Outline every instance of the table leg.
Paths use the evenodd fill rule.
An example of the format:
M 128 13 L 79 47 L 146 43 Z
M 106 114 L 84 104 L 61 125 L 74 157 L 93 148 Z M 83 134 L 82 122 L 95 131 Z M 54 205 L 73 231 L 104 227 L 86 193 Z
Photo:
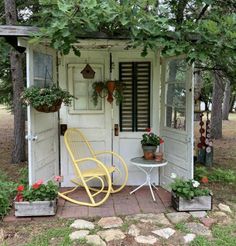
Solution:
M 132 191 L 129 193 L 132 194 L 133 193 L 148 183 L 147 179 L 145 182 L 145 183 L 142 184 L 136 188 Z

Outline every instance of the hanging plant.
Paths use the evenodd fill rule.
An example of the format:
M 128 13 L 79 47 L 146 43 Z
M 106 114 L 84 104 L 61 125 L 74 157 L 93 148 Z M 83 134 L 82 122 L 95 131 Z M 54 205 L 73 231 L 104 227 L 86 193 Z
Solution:
M 59 110 L 63 102 L 65 106 L 70 106 L 72 102 L 72 98 L 76 98 L 67 91 L 63 90 L 59 87 L 58 87 L 54 85 L 53 86 L 45 87 L 46 88 L 32 87 L 26 88 L 23 92 L 21 96 L 21 100 L 23 105 L 30 105 L 40 112 L 47 112 L 45 113 L 55 112 Z
M 106 82 L 97 82 L 93 83 L 93 92 L 92 96 L 95 107 L 96 106 L 98 102 L 98 98 L 100 97 L 102 98 L 107 97 L 107 101 L 110 103 L 112 103 L 115 97 L 116 101 L 116 104 L 119 105 L 123 100 L 123 94 L 124 84 L 118 81 L 114 81 L 110 80 Z

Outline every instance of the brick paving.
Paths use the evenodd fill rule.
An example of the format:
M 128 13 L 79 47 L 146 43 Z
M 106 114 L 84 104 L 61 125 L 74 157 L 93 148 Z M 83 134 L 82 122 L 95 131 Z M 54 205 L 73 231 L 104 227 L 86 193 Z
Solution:
M 8 222 L 20 221 L 41 220 L 50 218 L 50 219 L 59 217 L 60 218 L 93 218 L 97 217 L 118 216 L 123 216 L 141 213 L 160 213 L 165 212 L 167 208 L 171 207 L 171 193 L 160 187 L 159 189 L 154 191 L 156 202 L 153 201 L 150 192 L 149 187 L 143 187 L 139 190 L 132 194 L 128 194 L 136 187 L 127 186 L 120 192 L 115 194 L 111 194 L 107 201 L 102 205 L 98 207 L 91 207 L 83 206 L 71 203 L 59 197 L 58 203 L 58 207 L 56 216 L 52 217 L 37 217 L 15 218 L 13 209 L 10 214 L 4 218 L 4 221 Z M 80 189 L 72 194 L 73 198 L 78 197 L 82 200 L 86 200 L 87 198 L 85 191 Z

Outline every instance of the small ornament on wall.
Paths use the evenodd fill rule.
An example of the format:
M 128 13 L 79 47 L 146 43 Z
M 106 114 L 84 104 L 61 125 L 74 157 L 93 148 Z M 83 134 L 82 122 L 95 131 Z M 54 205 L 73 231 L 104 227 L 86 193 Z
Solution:
M 89 64 L 87 64 L 81 72 L 81 75 L 82 73 L 84 79 L 93 79 L 95 75 L 95 72 Z

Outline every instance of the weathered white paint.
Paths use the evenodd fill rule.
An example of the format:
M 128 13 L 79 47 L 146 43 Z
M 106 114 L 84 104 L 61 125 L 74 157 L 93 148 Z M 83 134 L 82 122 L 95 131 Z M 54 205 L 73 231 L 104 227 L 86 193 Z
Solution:
M 164 167 L 161 171 L 161 185 L 167 188 L 169 183 L 173 181 L 170 177 L 171 173 L 175 173 L 180 177 L 187 178 L 193 178 L 193 87 L 192 70 L 191 66 L 186 72 L 186 79 L 185 83 L 186 91 L 186 131 L 182 130 L 170 128 L 165 126 L 165 100 L 167 95 L 165 83 L 167 71 L 167 63 L 172 60 L 176 59 L 176 57 L 164 59 L 162 65 L 162 75 L 161 98 L 161 136 L 163 136 L 165 142 L 164 145 L 164 156 L 168 161 L 168 165 Z
M 58 134 L 58 113 L 40 113 L 30 106 L 27 111 L 28 115 L 28 151 L 29 173 L 29 183 L 31 184 L 39 179 L 43 179 L 45 181 L 49 180 L 59 173 L 59 157 Z M 35 46 L 27 45 L 27 87 L 34 86 L 34 71 L 33 62 L 34 56 L 33 52 L 34 50 L 43 54 L 50 55 L 53 57 L 53 81 L 56 82 L 57 75 L 56 64 L 56 53 L 54 50 L 40 46 L 39 45 Z M 35 136 L 35 140 L 31 139 Z

